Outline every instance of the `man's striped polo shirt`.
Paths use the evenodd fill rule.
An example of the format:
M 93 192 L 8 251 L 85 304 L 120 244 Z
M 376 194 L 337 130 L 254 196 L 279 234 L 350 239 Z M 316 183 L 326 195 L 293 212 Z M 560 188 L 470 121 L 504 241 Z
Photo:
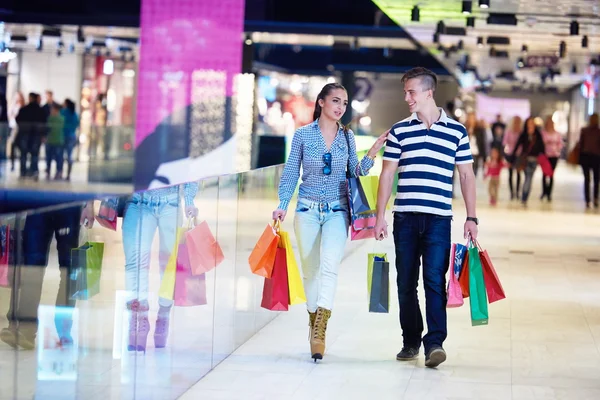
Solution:
M 397 192 L 393 208 L 394 212 L 415 212 L 433 214 L 443 216 L 452 216 L 452 178 L 456 164 L 465 164 L 473 162 L 468 135 L 464 126 L 447 116 L 444 110 L 440 108 L 441 117 L 428 129 L 415 112 L 408 118 L 395 124 L 392 128 L 388 136 L 383 159 L 389 161 L 398 162 L 398 181 Z

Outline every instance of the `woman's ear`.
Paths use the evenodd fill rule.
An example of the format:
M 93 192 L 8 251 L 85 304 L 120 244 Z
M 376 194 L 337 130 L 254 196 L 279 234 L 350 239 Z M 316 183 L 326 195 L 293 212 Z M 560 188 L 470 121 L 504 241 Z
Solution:
M 324 106 L 324 99 L 318 99 L 318 103 L 321 108 L 325 107 Z

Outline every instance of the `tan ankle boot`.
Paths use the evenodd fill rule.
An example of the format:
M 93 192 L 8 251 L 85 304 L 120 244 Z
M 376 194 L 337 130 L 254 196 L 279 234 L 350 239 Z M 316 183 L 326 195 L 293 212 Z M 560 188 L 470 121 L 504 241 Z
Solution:
M 313 330 L 315 322 L 316 316 L 316 312 L 312 313 L 309 311 L 308 310 L 309 318 L 309 339 L 310 341 L 313 335 Z
M 326 336 L 327 323 L 331 315 L 331 311 L 323 308 L 319 307 L 316 312 L 315 321 L 314 323 L 310 341 L 312 358 L 316 361 L 322 359 L 325 352 Z

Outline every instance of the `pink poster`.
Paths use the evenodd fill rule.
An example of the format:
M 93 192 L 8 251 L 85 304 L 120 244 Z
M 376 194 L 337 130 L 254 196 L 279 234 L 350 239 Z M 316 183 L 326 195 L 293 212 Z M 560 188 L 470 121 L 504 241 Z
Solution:
M 173 184 L 176 178 L 156 176 L 160 165 L 209 153 L 225 143 L 232 134 L 228 120 L 231 116 L 231 102 L 234 78 L 241 72 L 244 13 L 244 0 L 142 0 L 141 13 L 141 52 L 139 69 L 136 132 L 135 189 L 144 189 L 151 186 L 151 182 L 162 184 Z M 207 126 L 219 126 L 218 130 Z
M 497 98 L 478 93 L 476 96 L 476 112 L 478 120 L 482 118 L 488 122 L 491 123 L 495 121 L 498 114 L 502 115 L 504 121 L 510 121 L 513 117 L 518 116 L 524 120 L 530 116 L 531 110 L 529 99 Z

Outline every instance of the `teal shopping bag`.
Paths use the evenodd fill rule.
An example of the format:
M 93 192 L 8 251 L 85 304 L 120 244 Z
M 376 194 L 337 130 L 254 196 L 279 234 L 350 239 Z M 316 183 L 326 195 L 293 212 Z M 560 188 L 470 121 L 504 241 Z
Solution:
M 470 240 L 468 253 L 469 271 L 469 291 L 471 319 L 472 326 L 487 325 L 489 316 L 486 290 L 484 281 L 483 270 L 478 248 Z

